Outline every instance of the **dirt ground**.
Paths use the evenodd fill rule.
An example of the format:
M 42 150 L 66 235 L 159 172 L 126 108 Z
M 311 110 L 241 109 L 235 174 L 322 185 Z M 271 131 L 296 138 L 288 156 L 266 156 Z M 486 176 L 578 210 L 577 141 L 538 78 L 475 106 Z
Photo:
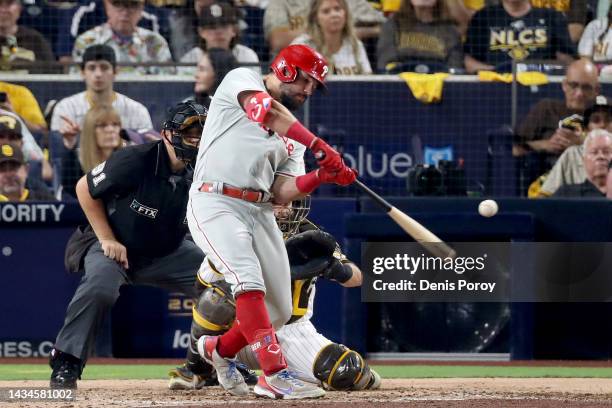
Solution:
M 179 407 L 183 408 L 221 405 L 257 407 L 269 407 L 273 405 L 296 406 L 306 405 L 332 407 L 452 407 L 556 407 L 560 406 L 599 407 L 612 406 L 612 379 L 560 378 L 520 378 L 490 378 L 472 379 L 384 379 L 382 389 L 375 391 L 346 393 L 342 392 L 329 392 L 322 399 L 296 402 L 284 401 L 272 401 L 253 397 L 245 398 L 229 397 L 218 386 L 196 391 L 170 391 L 165 380 L 86 380 L 79 383 L 76 401 L 55 402 L 47 401 L 14 402 L 10 403 L 0 402 L 0 406 L 12 408 L 39 407 L 51 408 L 62 407 L 80 408 L 135 407 Z M 48 381 L 2 381 L 0 387 L 47 387 Z

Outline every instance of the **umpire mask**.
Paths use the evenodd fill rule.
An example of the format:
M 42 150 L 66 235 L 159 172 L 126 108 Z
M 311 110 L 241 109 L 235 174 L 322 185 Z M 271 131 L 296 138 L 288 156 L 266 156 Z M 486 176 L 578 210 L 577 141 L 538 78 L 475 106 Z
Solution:
M 178 103 L 174 108 L 170 109 L 166 120 L 163 125 L 163 130 L 167 130 L 171 132 L 170 142 L 174 149 L 177 158 L 188 164 L 195 164 L 196 159 L 204 125 L 208 112 L 206 107 L 192 101 Z
M 292 201 L 290 204 L 284 206 L 282 205 L 278 205 L 274 207 L 274 213 L 276 218 L 276 222 L 283 234 L 283 238 L 286 239 L 296 234 L 302 221 L 306 218 L 309 212 L 311 199 L 310 196 L 305 196 L 304 198 Z

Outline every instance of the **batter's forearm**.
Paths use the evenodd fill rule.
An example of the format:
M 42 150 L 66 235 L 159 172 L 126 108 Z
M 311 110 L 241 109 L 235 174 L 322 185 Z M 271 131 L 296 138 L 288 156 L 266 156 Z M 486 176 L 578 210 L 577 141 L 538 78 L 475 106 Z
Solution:
M 106 240 L 116 240 L 116 239 L 108 221 L 104 205 L 102 201 L 98 199 L 94 199 L 89 192 L 86 176 L 83 176 L 78 182 L 76 186 L 76 191 L 78 200 L 89 222 L 99 241 Z

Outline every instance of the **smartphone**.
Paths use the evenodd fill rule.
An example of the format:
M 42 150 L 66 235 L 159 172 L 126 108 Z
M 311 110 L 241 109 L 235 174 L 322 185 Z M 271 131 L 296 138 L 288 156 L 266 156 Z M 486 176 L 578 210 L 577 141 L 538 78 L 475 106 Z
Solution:
M 0 92 L 0 103 L 6 103 L 8 99 L 7 94 L 4 92 Z

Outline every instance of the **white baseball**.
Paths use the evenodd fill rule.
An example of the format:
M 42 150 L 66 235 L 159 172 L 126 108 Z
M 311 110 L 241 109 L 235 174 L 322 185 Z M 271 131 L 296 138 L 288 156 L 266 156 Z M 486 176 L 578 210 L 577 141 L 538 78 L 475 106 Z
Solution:
M 488 199 L 479 203 L 478 210 L 479 214 L 484 217 L 492 217 L 497 214 L 498 210 L 498 205 L 496 201 L 489 199 Z

